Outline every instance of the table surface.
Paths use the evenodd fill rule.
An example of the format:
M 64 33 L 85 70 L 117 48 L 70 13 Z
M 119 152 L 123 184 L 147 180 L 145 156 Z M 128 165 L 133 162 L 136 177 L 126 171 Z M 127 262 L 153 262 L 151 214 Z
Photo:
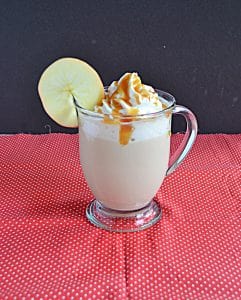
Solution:
M 218 134 L 200 135 L 186 160 L 174 173 L 167 177 L 157 194 L 157 198 L 163 210 L 163 216 L 160 222 L 151 228 L 141 232 L 131 233 L 112 233 L 96 228 L 87 221 L 85 215 L 86 205 L 93 197 L 84 179 L 79 161 L 78 136 L 63 134 L 31 135 L 0 136 L 0 299 L 159 299 L 240 299 L 240 236 L 241 164 L 241 134 L 231 135 Z M 172 135 L 172 153 L 182 140 L 183 134 Z

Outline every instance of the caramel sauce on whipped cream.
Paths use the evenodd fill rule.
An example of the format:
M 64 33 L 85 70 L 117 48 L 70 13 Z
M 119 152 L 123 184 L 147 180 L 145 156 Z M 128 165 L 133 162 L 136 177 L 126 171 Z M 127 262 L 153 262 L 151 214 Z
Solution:
M 119 137 L 119 143 L 122 145 L 126 145 L 128 144 L 134 129 L 131 123 L 134 119 L 134 117 L 139 115 L 157 112 L 163 110 L 163 105 L 154 89 L 150 86 L 146 85 L 142 83 L 140 78 L 137 73 L 126 73 L 117 81 L 113 81 L 106 92 L 105 97 L 100 104 L 95 106 L 95 111 L 99 113 L 104 114 L 104 123 L 109 124 L 120 124 Z M 131 117 L 126 120 L 126 116 Z M 133 119 L 131 118 L 133 115 Z

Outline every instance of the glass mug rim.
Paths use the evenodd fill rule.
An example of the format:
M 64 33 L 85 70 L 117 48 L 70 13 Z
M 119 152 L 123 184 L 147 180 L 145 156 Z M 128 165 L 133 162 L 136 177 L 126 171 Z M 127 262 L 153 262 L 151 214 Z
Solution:
M 176 101 L 174 96 L 169 93 L 159 89 L 154 89 L 157 93 L 159 98 L 163 98 L 168 105 L 168 106 L 161 110 L 153 113 L 149 113 L 136 115 L 128 115 L 114 116 L 114 119 L 124 121 L 129 121 L 127 120 L 133 121 L 143 119 L 152 119 L 158 117 L 171 111 L 175 108 L 176 104 Z M 76 108 L 81 111 L 82 114 L 92 118 L 95 119 L 102 119 L 106 116 L 109 116 L 109 114 L 105 114 L 92 111 L 84 108 L 79 105 L 75 99 L 74 98 L 74 103 Z M 105 92 L 107 90 L 108 86 L 107 86 L 103 88 L 105 89 Z

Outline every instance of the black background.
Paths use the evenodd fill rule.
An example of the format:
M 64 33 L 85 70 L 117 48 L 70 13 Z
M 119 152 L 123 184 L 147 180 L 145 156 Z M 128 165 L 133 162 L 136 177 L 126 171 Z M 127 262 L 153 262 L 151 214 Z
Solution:
M 241 105 L 241 0 L 232 0 L 186 1 L 182 0 L 150 1 L 61 1 L 27 1 L 23 0 L 7 1 L 1 1 L 0 38 L 1 53 L 0 60 L 0 133 L 19 133 L 76 132 L 76 129 L 68 129 L 58 126 L 47 116 L 42 107 L 37 92 L 37 85 L 40 75 L 47 66 L 58 58 L 68 56 L 81 58 L 91 64 L 100 74 L 105 85 L 118 78 L 126 71 L 137 71 L 145 83 L 167 91 L 175 95 L 177 102 L 190 108 L 197 115 L 200 133 L 236 133 L 241 131 Z M 174 131 L 184 131 L 184 123 L 177 117 L 174 123 Z

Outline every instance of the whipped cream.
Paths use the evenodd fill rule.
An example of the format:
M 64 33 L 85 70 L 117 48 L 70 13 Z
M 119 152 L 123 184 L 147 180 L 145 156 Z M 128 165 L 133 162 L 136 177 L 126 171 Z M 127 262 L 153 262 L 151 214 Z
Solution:
M 118 81 L 114 81 L 109 87 L 101 104 L 95 107 L 95 111 L 101 113 L 109 115 L 120 115 L 125 116 L 130 115 L 130 116 L 146 114 L 161 111 L 163 107 L 158 95 L 152 87 L 144 84 L 142 84 L 141 80 L 137 73 L 125 73 Z
M 119 136 L 119 143 L 122 145 L 126 145 L 131 141 L 146 139 L 147 136 L 155 136 L 162 133 L 162 129 L 167 127 L 169 123 L 165 117 L 165 116 L 156 119 L 145 121 L 134 117 L 141 115 L 153 113 L 163 110 L 164 106 L 161 99 L 152 87 L 141 83 L 141 80 L 137 73 L 125 73 L 119 80 L 112 82 L 105 94 L 105 97 L 100 104 L 95 106 L 95 111 L 104 115 L 104 123 L 108 132 L 111 127 L 111 136 L 115 135 L 116 130 L 118 130 Z M 128 115 L 128 119 L 124 118 Z

